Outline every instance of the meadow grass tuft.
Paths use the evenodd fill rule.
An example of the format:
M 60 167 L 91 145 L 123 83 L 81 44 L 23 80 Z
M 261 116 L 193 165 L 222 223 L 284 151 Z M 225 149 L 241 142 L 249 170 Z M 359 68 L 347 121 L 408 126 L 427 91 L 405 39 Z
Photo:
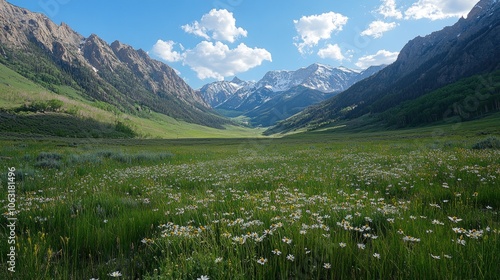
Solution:
M 490 137 L 476 143 L 471 147 L 474 149 L 500 149 L 500 139 L 496 137 Z

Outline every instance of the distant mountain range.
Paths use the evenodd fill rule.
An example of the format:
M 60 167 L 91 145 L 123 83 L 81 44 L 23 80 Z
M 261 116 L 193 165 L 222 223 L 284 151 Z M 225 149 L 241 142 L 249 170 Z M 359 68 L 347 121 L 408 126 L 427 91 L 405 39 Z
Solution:
M 135 50 L 131 47 L 116 41 L 109 45 L 95 34 L 86 38 L 74 31 L 66 24 L 57 25 L 42 14 L 34 13 L 10 4 L 4 0 L 0 1 L 0 62 L 13 70 L 55 92 L 59 91 L 60 87 L 70 87 L 85 99 L 103 102 L 106 108 L 141 116 L 150 111 L 161 113 L 180 120 L 212 127 L 221 128 L 229 121 L 212 111 L 209 105 L 167 65 L 152 59 L 144 50 Z
M 299 112 L 309 106 L 320 102 L 345 90 L 357 82 L 374 74 L 386 66 L 371 67 L 363 71 L 357 71 L 342 67 L 336 68 L 326 65 L 314 64 L 294 71 L 271 71 L 265 74 L 263 78 L 256 82 L 243 81 L 237 78 L 230 81 L 221 81 L 208 84 L 202 87 L 199 91 L 206 102 L 224 114 L 231 116 L 242 115 L 249 118 L 253 126 L 270 126 Z
M 454 116 L 464 120 L 473 117 L 478 117 L 489 112 L 500 110 L 500 86 L 497 72 L 500 68 L 500 3 L 496 0 L 481 0 L 471 11 L 466 18 L 462 18 L 454 25 L 426 36 L 413 39 L 403 48 L 395 62 L 374 75 L 355 84 L 345 91 L 319 104 L 310 107 L 268 130 L 267 134 L 287 132 L 303 128 L 313 129 L 343 120 L 350 120 L 363 116 L 369 116 L 373 119 L 400 127 L 436 121 L 448 120 Z M 436 90 L 460 82 L 455 88 L 448 88 L 442 91 Z M 471 81 L 461 81 L 475 75 L 479 75 Z M 420 106 L 427 103 L 427 107 Z

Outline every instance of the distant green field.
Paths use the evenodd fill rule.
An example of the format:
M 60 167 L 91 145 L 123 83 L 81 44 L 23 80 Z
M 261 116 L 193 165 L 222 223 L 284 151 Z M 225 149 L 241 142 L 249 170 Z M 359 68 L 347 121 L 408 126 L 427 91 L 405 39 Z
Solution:
M 197 279 L 207 275 L 211 279 L 498 279 L 500 243 L 500 134 L 498 130 L 498 115 L 483 120 L 400 131 L 347 132 L 341 127 L 319 132 L 292 135 L 282 138 L 202 139 L 115 139 L 25 138 L 7 137 L 0 141 L 0 184 L 4 193 L 0 201 L 4 214 L 0 219 L 0 279 L 93 279 Z M 10 230 L 7 226 L 11 217 L 16 217 L 15 273 L 9 272 Z M 9 181 L 15 182 L 15 212 L 10 211 L 7 199 Z M 8 175 L 9 167 L 17 170 Z

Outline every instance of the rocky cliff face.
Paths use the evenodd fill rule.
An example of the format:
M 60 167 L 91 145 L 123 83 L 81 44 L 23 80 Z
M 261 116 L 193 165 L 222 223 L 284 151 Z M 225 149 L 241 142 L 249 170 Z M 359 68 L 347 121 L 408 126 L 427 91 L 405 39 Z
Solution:
M 446 67 L 438 72 L 443 73 L 438 78 L 443 84 L 457 79 L 453 77 L 467 75 L 471 69 L 483 68 L 491 63 L 484 64 L 495 49 L 495 45 L 498 41 L 500 36 L 499 27 L 499 6 L 497 0 L 482 0 L 472 9 L 466 18 L 462 18 L 455 24 L 424 37 L 418 37 L 410 41 L 401 51 L 398 59 L 393 67 L 395 72 L 407 73 L 417 70 L 430 61 L 435 60 L 450 61 L 449 65 L 454 67 L 454 70 Z M 436 66 L 440 63 L 435 63 Z
M 3 30 L 0 34 L 0 39 L 2 43 L 21 48 L 25 47 L 28 41 L 36 41 L 43 48 L 47 50 L 53 50 L 53 44 L 58 41 L 65 43 L 65 47 L 75 52 L 80 41 L 84 38 L 72 30 L 65 24 L 57 25 L 41 14 L 31 12 L 25 9 L 11 5 L 4 0 L 0 0 L 0 23 Z
M 7 64 L 15 58 L 7 57 L 7 52 L 11 52 L 18 59 L 24 59 L 25 73 L 38 67 L 29 64 L 51 64 L 61 72 L 56 75 L 66 77 L 62 83 L 66 83 L 71 86 L 77 84 L 78 90 L 82 90 L 87 97 L 111 103 L 121 109 L 134 113 L 138 106 L 148 108 L 152 110 L 191 122 L 212 126 L 218 126 L 226 121 L 213 114 L 207 103 L 177 75 L 174 69 L 158 61 L 151 59 L 147 53 L 142 50 L 136 50 L 129 46 L 116 41 L 110 45 L 96 35 L 92 35 L 86 38 L 74 31 L 66 24 L 57 25 L 41 14 L 31 12 L 0 0 L 0 42 Z M 68 81 L 67 76 L 71 76 L 72 81 Z

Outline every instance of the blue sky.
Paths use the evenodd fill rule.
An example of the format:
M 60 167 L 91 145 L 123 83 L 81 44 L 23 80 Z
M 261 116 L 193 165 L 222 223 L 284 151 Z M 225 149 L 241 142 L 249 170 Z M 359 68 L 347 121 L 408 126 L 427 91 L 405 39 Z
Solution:
M 109 43 L 117 40 L 148 52 L 153 58 L 160 60 L 175 68 L 186 81 L 195 89 L 215 80 L 230 79 L 236 76 L 245 80 L 258 80 L 269 70 L 295 70 L 317 62 L 334 66 L 343 66 L 353 69 L 363 69 L 373 65 L 392 63 L 404 45 L 416 36 L 424 36 L 456 22 L 461 16 L 465 16 L 479 0 L 359 0 L 351 1 L 329 0 L 170 0 L 151 0 L 147 1 L 131 0 L 110 1 L 86 0 L 7 0 L 13 4 L 34 11 L 44 13 L 56 23 L 65 22 L 84 37 L 95 33 Z

